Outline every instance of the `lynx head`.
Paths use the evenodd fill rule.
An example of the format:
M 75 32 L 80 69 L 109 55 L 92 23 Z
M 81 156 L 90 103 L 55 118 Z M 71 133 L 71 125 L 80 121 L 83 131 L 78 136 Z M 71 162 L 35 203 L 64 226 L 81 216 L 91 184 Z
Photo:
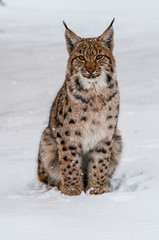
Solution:
M 66 28 L 65 32 L 66 44 L 69 55 L 67 72 L 71 76 L 77 76 L 85 89 L 89 87 L 94 83 L 104 85 L 102 84 L 107 82 L 102 79 L 106 77 L 106 73 L 113 72 L 113 68 L 115 64 L 115 61 L 113 55 L 113 49 L 114 45 L 113 36 L 114 35 L 113 26 L 114 18 L 110 25 L 104 32 L 102 35 L 96 38 L 82 38 L 78 36 L 68 28 L 64 21 L 65 28 Z

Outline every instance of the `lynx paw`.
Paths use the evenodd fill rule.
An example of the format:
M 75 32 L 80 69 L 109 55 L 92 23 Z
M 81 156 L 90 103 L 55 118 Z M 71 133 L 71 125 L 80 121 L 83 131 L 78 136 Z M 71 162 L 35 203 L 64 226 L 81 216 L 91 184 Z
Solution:
M 90 190 L 90 192 L 91 195 L 97 195 L 105 193 L 109 193 L 110 191 L 108 188 L 104 187 L 97 187 Z
M 82 191 L 80 188 L 73 188 L 69 187 L 71 188 L 64 188 L 61 190 L 62 194 L 68 195 L 71 196 L 80 195 Z

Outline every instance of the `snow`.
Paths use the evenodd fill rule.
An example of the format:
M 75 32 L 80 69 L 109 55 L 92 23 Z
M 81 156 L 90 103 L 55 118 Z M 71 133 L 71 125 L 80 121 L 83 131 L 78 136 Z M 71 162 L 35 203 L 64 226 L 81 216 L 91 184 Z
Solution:
M 159 130 L 158 124 L 159 114 L 159 69 L 158 65 L 159 59 L 159 32 L 158 0 L 148 1 L 137 0 L 129 1 L 124 0 L 114 1 L 102 0 L 58 1 L 50 0 L 46 1 L 32 0 L 3 0 L 4 4 L 0 6 L 0 103 L 0 151 L 1 155 L 0 164 L 1 173 L 0 178 L 1 185 L 0 196 L 0 240 L 19 240 L 23 239 L 38 240 L 66 239 L 88 240 L 105 239 L 114 240 L 119 239 L 128 240 L 157 240 L 159 235 Z M 124 149 L 121 163 L 111 183 L 112 193 L 95 196 L 83 193 L 79 196 L 70 197 L 63 195 L 55 189 L 49 189 L 39 183 L 36 176 L 38 146 L 41 134 L 47 124 L 51 104 L 58 90 L 63 83 L 66 69 L 67 53 L 65 47 L 63 19 L 67 25 L 79 35 L 84 37 L 99 36 L 110 23 L 114 16 L 116 19 L 114 24 L 115 32 L 115 53 L 117 64 L 117 73 L 119 81 L 121 102 L 119 127 L 122 133 L 124 144 Z

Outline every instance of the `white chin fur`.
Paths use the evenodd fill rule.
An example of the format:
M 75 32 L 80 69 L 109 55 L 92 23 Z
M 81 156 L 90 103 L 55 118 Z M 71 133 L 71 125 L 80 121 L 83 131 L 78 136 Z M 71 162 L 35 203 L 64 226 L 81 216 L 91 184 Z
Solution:
M 81 84 L 84 89 L 96 88 L 94 89 L 99 90 L 101 88 L 106 87 L 108 86 L 106 80 L 106 76 L 104 71 L 102 71 L 101 75 L 93 79 L 89 79 L 85 77 L 82 77 L 84 76 L 80 73 L 79 79 Z

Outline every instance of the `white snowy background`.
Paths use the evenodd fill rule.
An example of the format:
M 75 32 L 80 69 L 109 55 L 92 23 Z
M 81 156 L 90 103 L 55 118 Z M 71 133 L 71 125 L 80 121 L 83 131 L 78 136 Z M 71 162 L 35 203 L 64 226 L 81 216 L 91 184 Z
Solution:
M 159 234 L 159 13 L 159 0 L 152 0 L 89 0 L 49 0 L 45 1 L 39 0 L 3 0 L 5 5 L 0 3 L 0 240 L 54 240 L 59 239 L 74 240 L 95 240 L 99 239 L 108 240 L 159 240 Z M 124 144 L 124 149 L 120 165 L 112 181 L 112 193 L 96 196 L 84 195 L 71 197 L 63 195 L 55 189 L 48 189 L 39 183 L 36 175 L 38 146 L 41 134 L 47 124 L 51 104 L 58 90 L 65 79 L 66 63 L 68 55 L 65 47 L 64 30 L 61 20 L 65 20 L 69 27 L 79 35 L 83 37 L 95 37 L 101 34 L 110 23 L 114 16 L 116 19 L 114 24 L 115 34 L 115 48 L 114 52 L 117 64 L 117 73 L 120 87 L 121 103 L 119 127 L 122 133 Z

